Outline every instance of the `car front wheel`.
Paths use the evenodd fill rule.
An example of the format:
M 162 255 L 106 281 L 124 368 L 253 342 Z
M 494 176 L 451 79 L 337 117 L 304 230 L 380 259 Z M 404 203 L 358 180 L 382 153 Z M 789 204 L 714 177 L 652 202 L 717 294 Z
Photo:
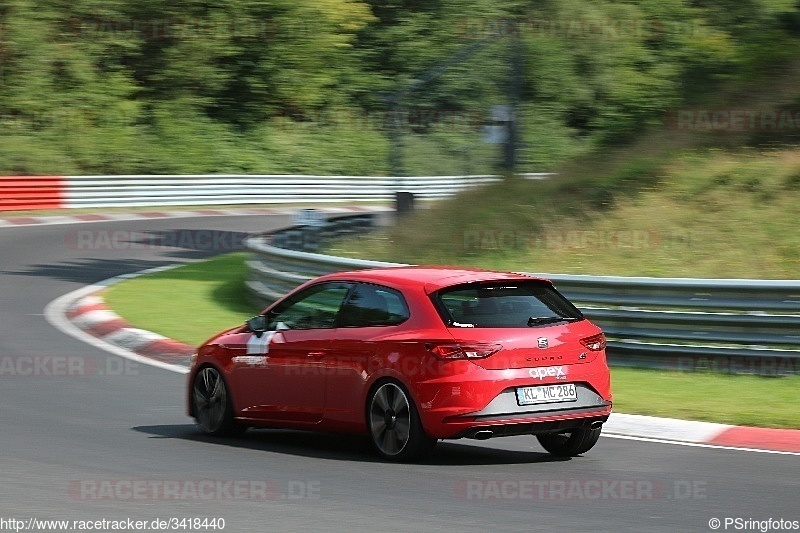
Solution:
M 542 446 L 547 451 L 553 455 L 563 457 L 573 457 L 588 452 L 597 442 L 602 432 L 600 427 L 594 429 L 588 428 L 583 428 L 574 430 L 568 433 L 557 433 L 537 435 L 537 439 Z
M 195 377 L 192 392 L 192 397 L 195 419 L 204 433 L 216 436 L 224 436 L 237 434 L 246 429 L 237 424 L 233 418 L 232 404 L 227 386 L 221 374 L 215 367 L 203 367 Z
M 428 436 L 424 431 L 414 403 L 401 385 L 393 382 L 386 382 L 377 387 L 368 399 L 367 419 L 371 440 L 377 453 L 384 458 L 396 461 L 407 461 L 422 457 L 434 447 L 437 441 Z

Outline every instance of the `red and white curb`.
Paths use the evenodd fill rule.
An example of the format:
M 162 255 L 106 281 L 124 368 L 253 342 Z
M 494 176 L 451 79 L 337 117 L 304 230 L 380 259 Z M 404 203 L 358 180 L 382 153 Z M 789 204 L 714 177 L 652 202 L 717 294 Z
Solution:
M 703 447 L 716 447 L 741 450 L 800 455 L 800 430 L 751 427 L 707 422 L 682 420 L 629 414 L 613 413 L 603 428 L 603 435 L 665 443 L 678 443 Z
M 56 215 L 46 216 L 30 215 L 0 217 L 0 228 L 26 226 L 91 223 L 114 221 L 146 220 L 172 218 L 190 218 L 224 216 L 282 215 L 290 215 L 298 213 L 299 207 L 276 207 L 272 208 L 246 208 L 154 211 L 119 213 L 89 213 L 70 215 Z M 338 214 L 380 212 L 392 212 L 394 208 L 387 206 L 376 206 L 331 206 L 313 209 L 329 214 Z
M 191 356 L 194 352 L 194 347 L 146 330 L 134 327 L 127 323 L 107 307 L 101 296 L 97 295 L 91 295 L 79 299 L 66 309 L 66 316 L 80 329 L 108 343 L 133 352 L 141 356 L 172 365 L 188 366 Z
M 189 360 L 194 351 L 193 347 L 158 334 L 134 327 L 108 308 L 100 294 L 104 289 L 123 280 L 182 266 L 186 263 L 182 263 L 149 269 L 126 275 L 111 278 L 66 294 L 50 302 L 44 310 L 44 315 L 49 323 L 61 331 L 97 348 L 134 361 L 179 373 L 188 373 Z

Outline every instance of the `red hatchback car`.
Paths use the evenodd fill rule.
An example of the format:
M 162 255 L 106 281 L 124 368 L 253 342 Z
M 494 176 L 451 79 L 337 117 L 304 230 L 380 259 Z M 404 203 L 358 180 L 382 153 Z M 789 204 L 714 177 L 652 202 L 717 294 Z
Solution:
M 533 434 L 548 452 L 562 456 L 580 455 L 594 446 L 611 411 L 610 377 L 605 355 L 605 339 L 601 330 L 555 289 L 550 281 L 518 274 L 440 268 L 402 267 L 338 273 L 317 278 L 299 287 L 241 326 L 221 333 L 201 346 L 193 360 L 188 383 L 188 409 L 204 432 L 214 435 L 232 434 L 247 427 L 293 428 L 368 435 L 380 456 L 397 461 L 418 458 L 430 450 L 439 439 L 480 438 Z

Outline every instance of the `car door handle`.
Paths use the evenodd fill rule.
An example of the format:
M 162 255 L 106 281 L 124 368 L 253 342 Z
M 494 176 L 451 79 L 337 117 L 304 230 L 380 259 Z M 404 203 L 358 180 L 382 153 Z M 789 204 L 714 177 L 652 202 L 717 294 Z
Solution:
M 325 352 L 323 351 L 311 351 L 313 352 L 308 352 L 307 356 L 310 357 L 321 357 L 325 355 Z

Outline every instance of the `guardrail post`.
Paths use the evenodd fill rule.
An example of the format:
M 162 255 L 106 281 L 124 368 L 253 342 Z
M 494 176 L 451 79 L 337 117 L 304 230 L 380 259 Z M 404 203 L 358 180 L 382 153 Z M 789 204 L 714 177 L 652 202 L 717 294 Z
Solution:
M 412 192 L 402 191 L 397 191 L 395 194 L 395 209 L 398 216 L 401 216 L 409 213 L 413 211 L 414 207 L 415 196 Z

